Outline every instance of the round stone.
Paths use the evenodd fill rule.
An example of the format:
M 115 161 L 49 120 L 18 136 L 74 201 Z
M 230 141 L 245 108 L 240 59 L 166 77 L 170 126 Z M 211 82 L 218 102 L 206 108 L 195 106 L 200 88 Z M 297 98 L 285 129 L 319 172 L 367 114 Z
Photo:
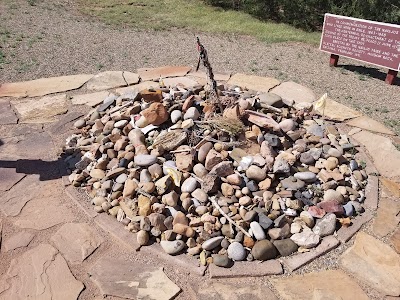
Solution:
M 180 240 L 177 240 L 173 241 L 161 241 L 160 244 L 163 249 L 166 253 L 171 255 L 175 255 L 181 252 L 186 246 L 185 242 L 184 242 Z
M 250 227 L 252 231 L 253 235 L 257 240 L 261 240 L 266 239 L 266 235 L 263 229 L 259 223 L 254 221 L 250 223 Z
M 245 259 L 247 254 L 246 251 L 241 243 L 235 242 L 234 242 L 230 244 L 227 250 L 228 254 L 228 258 L 229 257 L 235 261 L 241 261 Z
M 276 248 L 272 243 L 271 241 L 267 240 L 264 239 L 256 242 L 253 247 L 251 253 L 254 258 L 255 259 L 263 261 L 267 260 L 272 259 L 278 256 L 278 252 Z
M 232 263 L 228 256 L 225 254 L 216 254 L 212 256 L 213 258 L 213 263 L 217 266 L 226 268 L 229 267 Z
M 173 124 L 177 123 L 181 118 L 182 116 L 182 112 L 179 110 L 175 110 L 171 112 L 170 117 Z
M 246 170 L 246 175 L 249 179 L 253 179 L 257 181 L 261 181 L 265 179 L 267 175 L 266 171 L 258 166 L 252 165 Z
M 298 172 L 294 174 L 294 177 L 300 180 L 308 183 L 312 183 L 312 182 L 316 181 L 317 177 L 316 174 L 312 172 L 307 171 L 305 172 Z
M 333 234 L 336 228 L 336 218 L 335 214 L 331 213 L 330 213 L 326 215 L 321 219 L 319 219 L 313 229 L 313 232 L 321 237 L 322 237 Z
M 207 240 L 202 244 L 202 248 L 209 251 L 221 245 L 221 241 L 225 238 L 222 236 L 218 236 Z
M 344 199 L 343 195 L 339 192 L 335 190 L 331 189 L 328 189 L 328 190 L 324 192 L 323 201 L 327 201 L 325 202 L 331 201 L 335 201 L 341 204 L 342 202 L 343 204 Z
M 121 184 L 125 183 L 125 182 L 127 179 L 128 178 L 126 174 L 124 173 L 120 174 L 115 180 L 116 182 Z
M 74 127 L 79 128 L 77 129 L 83 128 L 86 124 L 85 120 L 81 119 L 79 120 L 78 120 L 74 123 Z
M 193 177 L 189 177 L 182 183 L 181 188 L 182 193 L 191 193 L 198 187 L 198 183 L 196 179 Z
M 199 201 L 199 202 L 204 203 L 208 200 L 208 195 L 203 190 L 198 188 L 198 189 L 195 190 L 191 193 L 192 197 L 193 197 Z
M 300 162 L 308 165 L 313 165 L 315 163 L 315 159 L 314 158 L 310 153 L 306 152 L 304 153 L 302 153 L 300 157 Z
M 279 127 L 282 131 L 287 132 L 294 130 L 296 127 L 296 123 L 291 119 L 285 119 L 279 123 Z
M 157 157 L 153 155 L 143 154 L 139 154 L 141 155 L 136 155 L 134 158 L 134 162 L 136 165 L 144 167 L 145 166 L 149 166 L 156 163 L 157 161 Z

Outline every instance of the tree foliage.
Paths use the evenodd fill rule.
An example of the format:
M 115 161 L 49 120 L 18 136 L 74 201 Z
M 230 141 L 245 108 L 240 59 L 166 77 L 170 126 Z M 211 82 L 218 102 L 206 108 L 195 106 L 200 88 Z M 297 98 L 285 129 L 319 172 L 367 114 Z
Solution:
M 278 0 L 205 0 L 206 3 L 226 9 L 230 9 L 241 10 L 254 16 L 262 20 L 271 20 L 286 23 L 309 31 L 318 30 L 322 28 L 324 13 L 330 13 L 388 23 L 400 24 L 400 4 L 399 0 Z

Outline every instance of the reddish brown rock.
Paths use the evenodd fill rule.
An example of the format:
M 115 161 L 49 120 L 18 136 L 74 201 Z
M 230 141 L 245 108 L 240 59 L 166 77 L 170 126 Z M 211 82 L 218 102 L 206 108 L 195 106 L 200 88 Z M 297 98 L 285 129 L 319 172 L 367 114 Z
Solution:
M 338 216 L 340 216 L 344 215 L 344 210 L 342 205 L 335 201 L 323 201 L 318 204 L 318 207 L 323 209 L 325 212 L 330 213 L 328 212 L 334 213 Z
M 161 103 L 153 102 L 148 108 L 143 111 L 142 110 L 142 114 L 150 124 L 155 125 L 160 125 L 168 120 L 169 115 L 167 110 L 163 104 Z

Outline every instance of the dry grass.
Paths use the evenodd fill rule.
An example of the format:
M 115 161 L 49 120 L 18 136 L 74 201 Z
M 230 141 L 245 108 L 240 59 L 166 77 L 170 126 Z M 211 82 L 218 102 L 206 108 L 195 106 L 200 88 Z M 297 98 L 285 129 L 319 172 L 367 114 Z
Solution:
M 320 33 L 309 33 L 294 28 L 288 25 L 269 22 L 262 22 L 247 14 L 231 10 L 225 10 L 209 6 L 205 4 L 200 0 L 166 0 L 162 1 L 142 0 L 127 0 L 123 1 L 115 0 L 78 0 L 81 11 L 87 14 L 96 16 L 109 24 L 128 26 L 132 26 L 136 29 L 155 30 L 166 30 L 170 28 L 184 28 L 191 29 L 195 31 L 215 33 L 224 33 L 253 36 L 265 42 L 274 42 L 293 41 L 317 44 L 319 39 Z

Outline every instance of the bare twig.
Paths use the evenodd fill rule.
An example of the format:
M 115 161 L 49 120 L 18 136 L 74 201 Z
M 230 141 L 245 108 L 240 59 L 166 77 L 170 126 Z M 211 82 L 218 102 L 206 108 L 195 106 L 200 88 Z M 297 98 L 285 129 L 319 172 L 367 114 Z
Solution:
M 245 229 L 240 226 L 227 215 L 222 209 L 217 202 L 216 203 L 215 197 L 209 197 L 209 199 L 213 205 L 228 221 L 230 223 L 233 225 L 247 236 L 251 238 L 251 236 Z

